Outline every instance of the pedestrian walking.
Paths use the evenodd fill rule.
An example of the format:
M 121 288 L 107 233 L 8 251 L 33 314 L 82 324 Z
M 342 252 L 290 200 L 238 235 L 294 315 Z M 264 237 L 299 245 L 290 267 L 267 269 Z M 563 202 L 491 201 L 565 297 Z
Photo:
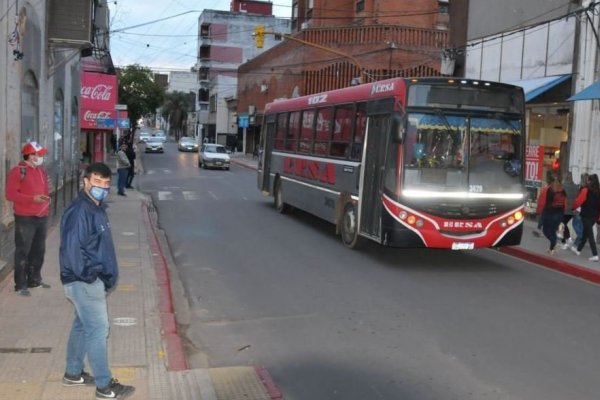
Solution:
M 557 231 L 560 224 L 563 219 L 565 209 L 567 201 L 567 195 L 558 177 L 559 176 L 553 175 L 551 184 L 547 186 L 538 200 L 538 211 L 541 215 L 543 223 L 542 230 L 544 235 L 549 241 L 549 254 L 554 254 L 557 241 Z
M 126 155 L 130 164 L 130 166 L 128 170 L 128 174 L 126 182 L 126 188 L 132 189 L 132 183 L 135 173 L 135 166 L 136 152 L 133 144 L 133 140 L 129 142 L 126 149 L 125 150 Z
M 575 254 L 579 255 L 585 245 L 588 240 L 592 255 L 589 259 L 591 261 L 597 261 L 599 260 L 595 238 L 593 229 L 598 219 L 598 214 L 600 207 L 600 185 L 597 174 L 591 174 L 588 177 L 586 186 L 580 192 L 574 202 L 573 207 L 580 208 L 580 214 L 583 225 L 583 234 L 581 240 L 577 247 L 570 247 Z
M 96 400 L 121 398 L 132 395 L 136 388 L 121 384 L 113 377 L 108 364 L 107 342 L 109 330 L 109 324 L 106 297 L 115 289 L 119 276 L 119 272 L 116 254 L 104 201 L 110 191 L 111 169 L 103 163 L 92 163 L 84 171 L 83 189 L 78 196 L 65 211 L 61 219 L 59 256 L 60 276 L 66 297 L 74 306 L 75 315 L 67 345 L 66 367 L 62 382 L 64 386 L 74 386 L 83 385 L 96 386 Z M 93 376 L 83 370 L 86 355 L 93 374 Z
M 49 284 L 43 282 L 41 274 L 45 253 L 45 248 L 50 200 L 48 178 L 46 172 L 42 166 L 47 149 L 33 141 L 25 144 L 21 149 L 23 160 L 10 170 L 7 177 L 5 192 L 6 198 L 13 203 L 15 242 L 14 265 L 14 275 L 15 291 L 21 296 L 31 296 L 29 288 L 50 288 Z
M 571 233 L 568 225 L 572 218 L 574 214 L 573 207 L 573 203 L 579 192 L 579 187 L 574 183 L 571 172 L 567 172 L 564 179 L 562 183 L 567 196 L 567 203 L 564 214 L 562 222 L 563 227 L 562 234 L 562 241 L 563 249 L 567 249 L 574 243 L 574 239 L 571 237 Z
M 117 181 L 118 195 L 126 196 L 125 191 L 126 184 L 128 177 L 130 164 L 126 153 L 127 145 L 125 142 L 121 142 L 120 149 L 117 153 Z

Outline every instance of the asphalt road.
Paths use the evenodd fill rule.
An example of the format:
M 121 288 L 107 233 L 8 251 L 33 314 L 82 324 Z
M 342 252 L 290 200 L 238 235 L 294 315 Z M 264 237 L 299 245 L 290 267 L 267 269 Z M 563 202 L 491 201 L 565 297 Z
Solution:
M 597 399 L 600 392 L 600 287 L 529 264 L 491 250 L 468 252 L 390 249 L 370 243 L 358 252 L 344 248 L 331 225 L 298 211 L 288 215 L 277 214 L 270 199 L 262 197 L 256 187 L 256 172 L 232 164 L 231 171 L 197 169 L 195 153 L 178 153 L 174 144 L 167 144 L 166 153 L 142 155 L 146 174 L 137 178 L 140 189 L 151 194 L 191 307 L 191 324 L 186 334 L 212 367 L 259 364 L 266 366 L 287 400 L 444 399 L 492 399 L 553 400 Z

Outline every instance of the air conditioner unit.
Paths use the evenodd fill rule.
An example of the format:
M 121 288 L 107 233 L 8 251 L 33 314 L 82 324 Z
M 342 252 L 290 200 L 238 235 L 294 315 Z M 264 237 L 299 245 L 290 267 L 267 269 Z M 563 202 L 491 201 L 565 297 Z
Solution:
M 301 30 L 303 30 L 309 28 L 309 24 L 306 22 L 302 22 L 301 25 Z

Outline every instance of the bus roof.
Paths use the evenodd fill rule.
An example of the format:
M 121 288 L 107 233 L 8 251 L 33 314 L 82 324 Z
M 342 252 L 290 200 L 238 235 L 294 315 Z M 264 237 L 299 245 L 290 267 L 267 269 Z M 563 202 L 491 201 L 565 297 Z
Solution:
M 319 107 L 359 101 L 366 101 L 389 97 L 399 97 L 403 104 L 406 96 L 406 87 L 411 84 L 419 83 L 432 84 L 462 84 L 485 83 L 500 87 L 519 89 L 519 87 L 513 85 L 496 82 L 481 81 L 463 78 L 443 77 L 427 77 L 425 78 L 395 78 L 333 90 L 295 98 L 276 100 L 265 105 L 265 114 L 302 109 L 318 106 Z

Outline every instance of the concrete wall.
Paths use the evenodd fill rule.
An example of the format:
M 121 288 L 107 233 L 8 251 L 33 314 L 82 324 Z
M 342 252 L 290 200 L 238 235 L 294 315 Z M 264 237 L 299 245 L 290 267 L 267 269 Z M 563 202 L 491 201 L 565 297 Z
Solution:
M 467 40 L 471 40 L 489 36 L 521 27 L 534 25 L 538 23 L 551 20 L 569 13 L 579 7 L 576 2 L 561 0 L 482 0 L 470 0 L 469 5 L 468 32 Z

